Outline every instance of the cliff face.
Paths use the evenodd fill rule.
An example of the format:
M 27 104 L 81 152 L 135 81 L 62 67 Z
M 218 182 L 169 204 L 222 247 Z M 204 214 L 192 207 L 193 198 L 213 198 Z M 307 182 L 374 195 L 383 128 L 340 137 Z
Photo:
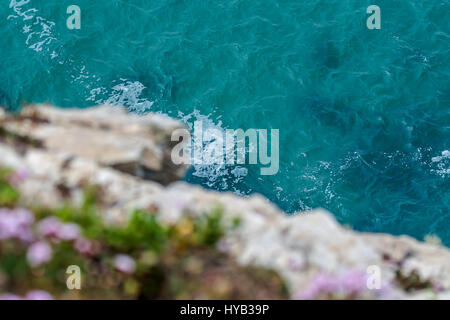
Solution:
M 325 287 L 354 286 L 354 290 L 366 290 L 365 296 L 371 298 L 450 298 L 450 250 L 438 245 L 421 243 L 407 236 L 396 237 L 384 234 L 358 233 L 340 226 L 329 212 L 320 210 L 288 216 L 259 195 L 243 198 L 230 193 L 213 192 L 181 182 L 175 182 L 183 177 L 187 168 L 173 165 L 170 159 L 172 131 L 183 126 L 179 122 L 159 115 L 134 116 L 117 107 L 104 106 L 83 110 L 64 110 L 42 105 L 26 107 L 19 115 L 0 114 L 0 167 L 7 167 L 17 171 L 26 171 L 27 178 L 18 184 L 24 203 L 49 207 L 61 206 L 65 203 L 80 203 L 85 185 L 95 186 L 102 192 L 102 216 L 110 223 L 124 223 L 130 210 L 139 209 L 157 212 L 158 219 L 168 226 L 178 223 L 187 216 L 200 216 L 217 208 L 221 208 L 226 224 L 239 220 L 238 226 L 227 233 L 219 244 L 220 250 L 227 252 L 241 265 L 262 266 L 275 270 L 285 281 L 292 297 L 315 298 Z M 364 279 L 364 285 L 377 282 L 373 276 L 380 275 L 381 289 L 358 288 L 357 279 Z

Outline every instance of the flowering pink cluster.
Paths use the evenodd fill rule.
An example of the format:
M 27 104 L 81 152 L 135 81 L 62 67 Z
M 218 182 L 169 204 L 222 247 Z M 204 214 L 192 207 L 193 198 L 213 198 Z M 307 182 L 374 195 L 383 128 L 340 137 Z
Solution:
M 114 257 L 114 261 L 113 262 L 114 266 L 117 270 L 127 274 L 133 274 L 135 271 L 136 267 L 136 263 L 134 259 L 127 255 L 123 254 L 119 254 Z
M 61 241 L 72 241 L 75 243 L 75 247 L 80 253 L 85 254 L 93 254 L 92 250 L 93 244 L 82 236 L 81 228 L 75 223 L 66 223 L 57 218 L 52 216 L 44 219 L 40 221 L 37 225 L 37 232 L 39 237 L 44 238 L 52 242 L 57 243 Z
M 23 182 L 27 179 L 29 175 L 28 171 L 23 169 L 18 169 L 20 170 L 17 170 L 8 176 L 8 181 L 11 185 L 16 186 L 22 183 Z
M 36 225 L 37 237 L 41 240 L 32 244 L 28 249 L 27 258 L 31 266 L 38 266 L 50 260 L 52 256 L 52 249 L 48 242 L 57 243 L 61 241 L 70 241 L 74 243 L 74 247 L 79 253 L 87 255 L 95 254 L 94 246 L 92 242 L 82 236 L 81 228 L 76 223 L 66 223 L 57 218 L 52 216 L 42 220 Z
M 77 223 L 65 222 L 54 216 L 47 217 L 39 221 L 35 221 L 35 217 L 33 213 L 26 209 L 12 209 L 0 208 L 0 242 L 12 240 L 21 246 L 26 250 L 26 259 L 30 268 L 36 268 L 50 262 L 53 257 L 53 247 L 63 242 L 70 242 L 75 250 L 82 255 L 87 256 L 94 256 L 98 254 L 101 246 L 96 242 L 88 239 L 83 236 L 81 227 Z M 116 254 L 112 259 L 112 266 L 118 271 L 125 274 L 133 274 L 136 269 L 136 261 L 131 257 L 125 254 Z M 52 299 L 51 295 L 45 291 L 33 290 L 22 296 L 15 295 L 11 293 L 0 293 L 0 300 L 43 300 Z
M 295 298 L 305 300 L 310 300 L 322 298 L 326 298 L 330 296 L 334 296 L 344 298 L 355 297 L 367 291 L 367 277 L 366 273 L 355 271 L 350 271 L 341 275 L 337 276 L 326 273 L 320 274 L 314 278 L 307 288 L 302 292 L 295 296 Z
M 51 260 L 52 256 L 52 249 L 50 243 L 57 243 L 61 241 L 72 241 L 76 250 L 80 253 L 86 255 L 95 254 L 95 247 L 92 242 L 82 236 L 81 228 L 76 223 L 65 223 L 55 217 L 49 217 L 39 221 L 36 225 L 36 232 L 33 232 L 34 215 L 28 210 L 19 208 L 17 209 L 6 209 L 2 208 L 0 211 L 0 241 L 11 240 L 18 240 L 28 245 L 27 254 L 27 259 L 31 267 L 37 267 Z
M 39 290 L 33 290 L 31 291 L 30 291 L 23 297 L 13 294 L 9 293 L 5 293 L 0 295 L 0 300 L 53 300 L 53 299 L 52 295 L 45 291 Z
M 52 256 L 52 249 L 50 245 L 46 242 L 44 241 L 40 241 L 32 244 L 28 247 L 27 253 L 26 255 L 28 263 L 33 267 L 37 267 L 51 260 Z
M 0 209 L 0 241 L 5 240 L 12 239 L 16 239 L 25 242 L 29 242 L 33 241 L 32 225 L 34 221 L 34 215 L 29 211 L 25 209 Z
M 44 219 L 40 221 L 37 225 L 37 231 L 39 236 L 55 241 L 72 241 L 78 239 L 81 235 L 81 229 L 77 224 L 73 223 L 65 223 L 57 218 L 52 216 Z

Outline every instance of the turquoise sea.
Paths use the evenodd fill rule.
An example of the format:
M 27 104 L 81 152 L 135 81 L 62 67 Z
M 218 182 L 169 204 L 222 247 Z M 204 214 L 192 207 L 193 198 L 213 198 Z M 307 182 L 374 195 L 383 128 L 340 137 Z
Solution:
M 263 194 L 289 213 L 321 207 L 331 210 L 340 222 L 358 230 L 410 235 L 422 240 L 426 235 L 438 235 L 447 246 L 450 242 L 450 0 L 325 0 L 189 0 L 4 0 L 0 5 L 0 103 L 12 110 L 27 102 L 50 102 L 62 107 L 84 107 L 103 102 L 122 104 L 134 112 L 159 112 L 184 120 L 188 125 L 198 119 L 219 130 L 243 128 L 280 129 L 280 171 L 274 176 L 260 176 L 259 166 L 194 166 L 185 180 L 213 189 L 231 191 L 244 195 L 256 192 Z M 67 7 L 74 4 L 81 8 L 81 30 L 70 30 L 66 27 Z M 366 27 L 367 7 L 374 4 L 381 8 L 381 30 L 370 30 Z

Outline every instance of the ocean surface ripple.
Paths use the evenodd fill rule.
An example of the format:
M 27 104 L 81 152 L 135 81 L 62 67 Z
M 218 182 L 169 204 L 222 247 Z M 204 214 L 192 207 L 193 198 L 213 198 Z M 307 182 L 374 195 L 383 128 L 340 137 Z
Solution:
M 323 207 L 333 212 L 339 221 L 362 231 L 407 234 L 422 240 L 426 235 L 438 235 L 446 245 L 450 245 L 450 26 L 449 22 L 450 0 L 423 1 L 419 0 L 376 0 L 382 12 L 382 30 L 368 30 L 366 26 L 366 9 L 374 1 L 360 0 L 297 1 L 199 0 L 185 1 L 163 0 L 46 1 L 42 0 L 8 0 L 0 5 L 1 34 L 0 41 L 0 104 L 16 110 L 25 102 L 49 102 L 64 107 L 84 107 L 103 102 L 123 105 L 136 113 L 159 112 L 184 120 L 191 127 L 194 120 L 202 120 L 207 126 L 222 130 L 242 128 L 280 129 L 280 170 L 276 176 L 260 176 L 259 166 L 194 166 L 185 180 L 213 189 L 231 191 L 243 195 L 262 193 L 289 213 Z M 66 7 L 76 3 L 82 10 L 82 30 L 68 30 Z

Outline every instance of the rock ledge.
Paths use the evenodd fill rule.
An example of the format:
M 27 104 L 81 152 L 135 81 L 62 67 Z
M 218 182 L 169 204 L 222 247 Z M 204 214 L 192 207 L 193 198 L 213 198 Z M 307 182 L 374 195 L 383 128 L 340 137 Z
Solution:
M 103 196 L 103 210 L 105 218 L 113 223 L 123 222 L 132 209 L 156 210 L 162 222 L 173 225 L 186 215 L 201 215 L 218 207 L 222 209 L 226 220 L 231 221 L 237 218 L 242 222 L 239 227 L 226 235 L 220 247 L 231 254 L 240 264 L 263 266 L 276 270 L 285 280 L 292 294 L 303 291 L 317 275 L 324 274 L 338 275 L 349 270 L 364 272 L 372 265 L 380 269 L 383 284 L 388 284 L 393 298 L 450 298 L 450 251 L 445 247 L 419 242 L 407 236 L 396 237 L 384 234 L 360 233 L 341 227 L 329 212 L 320 210 L 288 216 L 260 195 L 245 198 L 229 193 L 212 192 L 181 182 L 171 183 L 184 177 L 187 168 L 173 165 L 170 159 L 171 145 L 170 137 L 173 130 L 184 127 L 179 122 L 160 115 L 151 114 L 141 117 L 129 114 L 119 107 L 103 106 L 82 110 L 65 110 L 43 105 L 26 107 L 19 115 L 0 114 L 0 166 L 25 171 L 28 177 L 18 187 L 27 203 L 52 207 L 59 206 L 66 202 L 80 203 L 84 186 L 92 185 L 101 189 Z M 411 274 L 418 275 L 422 280 L 430 283 L 435 289 L 406 291 L 399 283 L 399 277 L 404 278 Z

